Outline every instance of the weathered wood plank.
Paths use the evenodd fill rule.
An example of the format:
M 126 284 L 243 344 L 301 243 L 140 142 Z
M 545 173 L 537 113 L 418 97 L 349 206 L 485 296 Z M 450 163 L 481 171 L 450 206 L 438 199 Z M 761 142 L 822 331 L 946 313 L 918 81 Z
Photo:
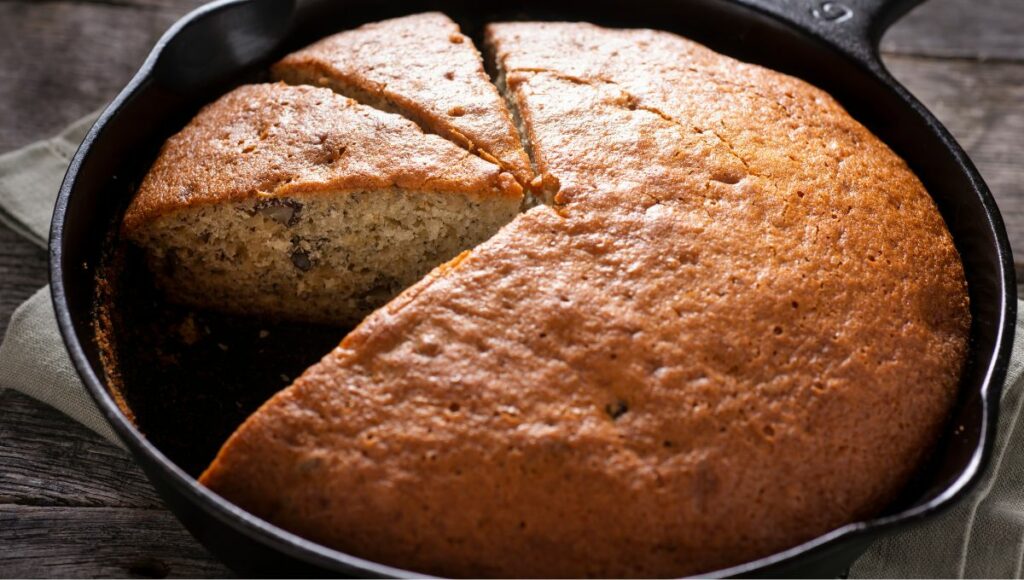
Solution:
M 163 504 L 142 473 L 127 453 L 56 411 L 21 394 L 8 390 L 0 394 L 0 504 L 77 507 L 126 507 L 163 509 Z M 7 532 L 0 528 L 0 546 L 4 541 Z
M 928 0 L 896 23 L 883 39 L 882 48 L 884 52 L 895 54 L 985 60 L 1024 60 L 1024 42 L 1020 41 L 1024 26 L 1024 2 L 1017 0 Z
M 112 6 L 128 9 L 149 10 L 157 10 L 162 9 L 179 10 L 183 4 L 188 4 L 190 0 L 74 0 L 75 3 L 82 4 L 96 4 Z M 68 0 L 30 0 L 37 4 L 44 4 L 58 2 L 63 2 Z M 0 0 L 0 4 L 22 1 L 25 0 Z M 213 1 L 211 0 L 201 0 L 204 1 Z
M 131 458 L 123 451 L 50 408 L 11 390 L 0 393 L 0 571 L 0 577 L 65 576 L 151 576 L 218 577 L 229 572 L 206 552 L 168 512 Z
M 9 150 L 56 132 L 67 124 L 106 103 L 122 88 L 164 30 L 178 17 L 203 2 L 199 0 L 155 0 L 142 3 L 147 9 L 108 3 L 85 3 L 62 0 L 42 2 L 31 0 L 0 1 L 0 105 L 3 121 L 0 125 L 0 152 Z
M 157 509 L 38 507 L 0 504 L 0 529 L 3 535 L 0 541 L 0 577 L 10 578 L 25 577 L 230 577 L 230 572 L 215 560 L 184 531 L 173 515 L 166 511 Z

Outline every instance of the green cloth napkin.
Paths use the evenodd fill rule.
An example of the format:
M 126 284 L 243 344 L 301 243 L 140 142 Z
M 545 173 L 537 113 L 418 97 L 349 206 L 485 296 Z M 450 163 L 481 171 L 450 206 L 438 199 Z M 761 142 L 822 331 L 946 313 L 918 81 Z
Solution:
M 1019 421 L 1024 400 L 1021 376 L 1024 372 L 1024 305 L 1019 304 L 1013 356 L 1004 390 L 996 444 L 989 469 L 977 487 L 950 510 L 923 523 L 877 541 L 851 568 L 850 577 L 938 578 L 953 577 L 1021 577 L 1024 554 L 1024 422 Z M 121 444 L 100 414 L 71 365 L 58 332 L 48 287 L 43 287 L 15 311 L 0 349 L 0 388 L 13 388 L 56 408 L 115 443 Z M 94 115 L 73 124 L 58 136 L 0 156 L 0 221 L 40 246 L 45 248 L 53 205 L 70 158 L 94 120 Z
M 116 444 L 123 446 L 104 419 L 74 370 L 59 334 L 52 305 L 49 286 L 44 286 L 14 312 L 0 347 L 0 388 L 12 388 L 29 395 L 59 410 Z M 42 248 L 46 248 L 52 212 L 60 185 L 72 156 L 99 114 L 95 113 L 72 124 L 54 138 L 34 143 L 16 151 L 0 156 L 0 222 Z

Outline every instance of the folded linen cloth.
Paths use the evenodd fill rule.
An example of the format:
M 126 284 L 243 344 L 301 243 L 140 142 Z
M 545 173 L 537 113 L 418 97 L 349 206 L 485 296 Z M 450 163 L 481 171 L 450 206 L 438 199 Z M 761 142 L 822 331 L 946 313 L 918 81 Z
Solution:
M 48 286 L 44 286 L 19 307 L 12 316 L 0 347 L 0 389 L 11 388 L 25 393 L 59 410 L 118 445 L 123 445 L 103 418 L 91 397 L 81 383 L 69 359 L 58 331 Z M 16 151 L 0 156 L 0 222 L 42 248 L 46 248 L 51 217 L 56 197 L 65 172 L 74 153 L 98 115 L 94 113 L 72 124 L 54 138 L 34 143 Z
M 997 439 L 990 467 L 977 488 L 950 510 L 915 527 L 891 535 L 874 543 L 850 570 L 850 577 L 1021 577 L 1024 554 L 1024 452 L 1024 421 L 1019 421 L 1024 401 L 1024 304 L 1020 304 L 1013 355 L 1004 390 Z M 121 444 L 101 415 L 72 367 L 58 332 L 48 287 L 43 287 L 15 311 L 0 348 L 0 386 L 18 390 L 56 408 L 115 443 Z M 71 156 L 95 118 L 95 114 L 77 122 L 57 136 L 0 157 L 0 222 L 45 248 L 53 205 L 63 176 Z

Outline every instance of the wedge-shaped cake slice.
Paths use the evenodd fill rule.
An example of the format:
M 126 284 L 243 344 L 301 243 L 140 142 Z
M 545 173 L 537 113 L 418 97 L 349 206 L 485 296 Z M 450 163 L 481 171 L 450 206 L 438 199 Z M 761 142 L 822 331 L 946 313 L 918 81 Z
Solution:
M 728 58 L 672 33 L 643 29 L 609 29 L 586 23 L 548 22 L 491 23 L 485 30 L 485 48 L 494 61 L 499 83 L 520 122 L 549 194 L 562 193 L 561 202 L 582 196 L 629 190 L 641 185 L 649 192 L 672 190 L 682 177 L 698 169 L 706 170 L 704 188 L 779 188 L 779 199 L 802 201 L 802 195 L 844 195 L 855 185 L 858 191 L 885 194 L 894 171 L 907 172 L 905 164 L 824 92 L 796 78 Z M 869 169 L 863 177 L 853 173 L 854 160 L 874 157 L 889 160 L 884 171 Z M 912 195 L 928 196 L 918 183 Z
M 357 103 L 326 88 L 294 87 L 281 83 L 243 86 L 203 109 L 181 132 L 169 139 L 142 183 L 123 220 L 123 234 L 143 248 L 158 282 L 173 300 L 233 312 L 334 324 L 354 323 L 439 264 L 490 237 L 519 211 L 523 190 L 510 174 L 436 135 L 426 134 L 408 119 Z
M 285 58 L 272 68 L 274 76 L 289 83 L 325 86 L 365 103 L 407 116 L 426 130 L 451 140 L 511 172 L 524 186 L 533 178 L 530 163 L 505 103 L 485 72 L 480 54 L 469 38 L 460 32 L 458 25 L 441 13 L 425 13 L 370 24 L 331 36 Z

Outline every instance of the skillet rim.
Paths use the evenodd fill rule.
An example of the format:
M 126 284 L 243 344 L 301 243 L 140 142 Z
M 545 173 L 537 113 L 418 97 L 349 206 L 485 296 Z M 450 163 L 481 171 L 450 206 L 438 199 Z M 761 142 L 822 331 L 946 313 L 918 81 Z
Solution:
M 69 200 L 76 190 L 79 172 L 95 144 L 103 138 L 108 125 L 153 78 L 157 63 L 169 44 L 191 23 L 252 0 L 217 0 L 187 13 L 164 33 L 130 81 L 101 114 L 74 155 L 61 186 L 52 217 L 49 246 L 49 269 L 52 301 L 60 333 L 75 368 L 104 417 L 143 467 L 156 466 L 164 472 L 166 482 L 209 516 L 257 542 L 274 548 L 287 556 L 332 571 L 397 577 L 418 576 L 422 574 L 369 561 L 314 543 L 248 513 L 198 483 L 146 439 L 120 409 L 89 362 L 75 329 L 64 281 L 63 247 Z M 811 540 L 760 559 L 701 575 L 717 577 L 754 574 L 799 561 L 827 548 L 910 524 L 948 509 L 978 483 L 990 459 L 995 438 L 1000 396 L 1013 346 L 1017 304 L 1012 252 L 1001 215 L 992 195 L 973 163 L 947 129 L 904 87 L 890 75 L 872 48 L 872 58 L 858 58 L 833 43 L 825 34 L 794 22 L 752 0 L 727 0 L 742 9 L 767 17 L 797 33 L 818 41 L 822 50 L 833 50 L 854 63 L 896 95 L 908 109 L 903 114 L 918 114 L 936 138 L 952 155 L 971 184 L 988 221 L 986 226 L 994 235 L 999 267 L 999 310 L 993 356 L 983 374 L 979 392 L 982 408 L 979 440 L 966 467 L 950 485 L 928 501 L 890 515 L 850 523 Z

